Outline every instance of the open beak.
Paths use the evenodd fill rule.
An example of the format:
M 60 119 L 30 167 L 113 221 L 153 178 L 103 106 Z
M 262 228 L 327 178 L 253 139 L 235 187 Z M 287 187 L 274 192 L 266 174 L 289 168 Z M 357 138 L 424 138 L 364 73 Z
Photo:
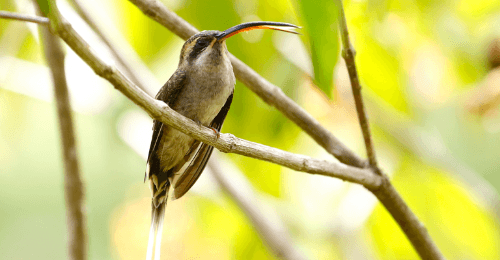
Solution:
M 237 25 L 230 28 L 222 32 L 216 36 L 220 42 L 232 36 L 241 32 L 248 31 L 256 29 L 266 29 L 277 30 L 295 34 L 300 34 L 293 30 L 301 27 L 289 23 L 271 22 L 260 21 L 258 22 L 250 22 Z

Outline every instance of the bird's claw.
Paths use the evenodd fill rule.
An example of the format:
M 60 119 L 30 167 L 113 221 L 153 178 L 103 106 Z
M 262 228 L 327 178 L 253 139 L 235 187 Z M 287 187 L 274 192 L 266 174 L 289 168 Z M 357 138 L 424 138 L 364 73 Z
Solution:
M 220 137 L 220 132 L 216 129 L 214 127 L 210 127 L 211 130 L 214 131 L 215 135 L 216 134 L 218 140 Z

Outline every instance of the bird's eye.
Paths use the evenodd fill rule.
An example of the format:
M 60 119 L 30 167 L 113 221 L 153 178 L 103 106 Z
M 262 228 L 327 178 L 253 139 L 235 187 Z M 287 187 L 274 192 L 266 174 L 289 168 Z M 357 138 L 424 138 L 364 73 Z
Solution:
M 199 39 L 198 39 L 191 52 L 189 56 L 190 56 L 191 60 L 193 60 L 197 58 L 199 54 L 205 50 L 211 42 L 212 41 L 208 38 L 201 38 Z
M 207 47 L 210 42 L 209 39 L 205 38 L 202 38 L 198 40 L 196 44 L 195 48 L 203 48 Z

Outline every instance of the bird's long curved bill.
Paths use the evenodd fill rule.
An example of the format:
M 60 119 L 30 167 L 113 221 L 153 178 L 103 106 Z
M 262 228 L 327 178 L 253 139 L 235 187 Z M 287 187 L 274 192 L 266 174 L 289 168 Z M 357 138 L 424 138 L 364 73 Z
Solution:
M 268 22 L 262 21 L 260 22 L 250 22 L 237 25 L 230 28 L 220 33 L 217 37 L 219 41 L 221 41 L 241 32 L 248 31 L 256 29 L 266 29 L 277 30 L 295 34 L 300 34 L 293 30 L 301 27 L 291 24 L 287 23 L 273 22 Z

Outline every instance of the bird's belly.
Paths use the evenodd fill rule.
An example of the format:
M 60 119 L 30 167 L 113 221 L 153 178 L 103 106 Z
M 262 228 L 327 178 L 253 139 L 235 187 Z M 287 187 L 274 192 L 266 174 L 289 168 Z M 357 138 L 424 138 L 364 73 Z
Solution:
M 198 119 L 204 126 L 209 126 L 210 124 L 220 111 L 229 97 L 230 93 L 220 93 L 213 97 L 203 101 L 193 107 L 193 110 L 196 110 L 195 114 L 197 115 Z
M 170 169 L 175 166 L 180 162 L 181 162 L 194 142 L 193 138 L 177 130 L 170 128 L 167 133 L 162 136 L 162 141 L 157 153 L 160 160 L 160 167 L 164 172 Z

